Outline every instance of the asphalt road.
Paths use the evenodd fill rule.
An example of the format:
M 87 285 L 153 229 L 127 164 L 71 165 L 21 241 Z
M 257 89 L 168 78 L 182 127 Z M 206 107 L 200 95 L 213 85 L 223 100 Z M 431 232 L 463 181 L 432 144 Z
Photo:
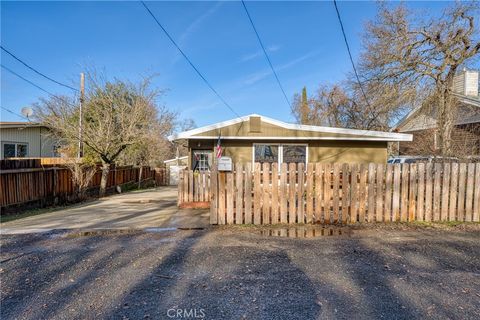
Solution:
M 338 236 L 319 237 L 309 239 L 273 237 L 263 235 L 256 229 L 242 227 L 199 230 L 173 230 L 150 233 L 132 231 L 126 234 L 82 234 L 72 231 L 38 234 L 1 236 L 1 319 L 182 319 L 291 319 L 480 319 L 480 234 L 479 230 L 398 230 L 390 228 L 358 230 Z

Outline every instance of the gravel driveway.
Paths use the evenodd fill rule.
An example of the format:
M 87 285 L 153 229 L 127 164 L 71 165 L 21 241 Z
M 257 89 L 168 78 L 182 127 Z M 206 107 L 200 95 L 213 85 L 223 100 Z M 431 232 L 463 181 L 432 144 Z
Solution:
M 342 235 L 306 239 L 265 236 L 257 229 L 241 227 L 198 230 L 172 230 L 160 232 L 130 232 L 126 234 L 82 234 L 77 231 L 54 232 L 39 234 L 1 236 L 1 319 L 8 319 L 128 319 L 178 319 L 186 316 L 208 319 L 417 319 L 423 318 L 444 319 L 480 319 L 480 233 L 478 229 L 453 231 L 386 227 L 357 230 Z

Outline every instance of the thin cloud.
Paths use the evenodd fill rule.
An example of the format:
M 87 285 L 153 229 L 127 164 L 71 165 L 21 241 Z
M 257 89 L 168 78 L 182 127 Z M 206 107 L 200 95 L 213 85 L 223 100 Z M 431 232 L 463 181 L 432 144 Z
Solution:
M 263 50 L 259 50 L 259 51 L 249 54 L 243 56 L 240 60 L 240 62 L 246 62 L 257 58 L 263 55 Z M 268 52 L 274 52 L 279 50 L 280 48 L 281 47 L 277 45 L 273 45 L 266 48 L 267 53 Z
M 319 53 L 318 51 L 311 51 L 311 52 L 290 61 L 275 68 L 277 72 L 283 70 L 290 68 L 310 58 L 311 58 Z M 272 71 L 269 69 L 266 69 L 259 71 L 249 75 L 242 82 L 246 85 L 250 85 L 254 84 L 272 74 Z

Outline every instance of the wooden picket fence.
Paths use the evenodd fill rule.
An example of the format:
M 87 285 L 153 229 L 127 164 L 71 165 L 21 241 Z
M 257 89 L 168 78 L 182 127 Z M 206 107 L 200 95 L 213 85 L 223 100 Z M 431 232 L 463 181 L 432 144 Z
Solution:
M 480 163 L 465 163 L 369 164 L 331 164 L 321 163 L 297 164 L 293 163 L 280 165 L 264 163 L 255 163 L 253 169 L 251 164 L 236 164 L 234 172 L 218 172 L 204 173 L 197 175 L 187 170 L 183 171 L 182 188 L 183 192 L 179 197 L 179 203 L 189 201 L 206 201 L 210 195 L 210 224 L 266 224 L 289 223 L 318 223 L 325 224 L 338 223 L 412 221 L 479 221 L 480 205 Z
M 198 171 L 186 170 L 182 170 L 179 175 L 178 192 L 178 197 L 177 202 L 179 206 L 195 203 L 204 202 L 211 202 L 210 186 L 210 182 L 211 176 L 210 172 L 204 171 L 202 172 Z

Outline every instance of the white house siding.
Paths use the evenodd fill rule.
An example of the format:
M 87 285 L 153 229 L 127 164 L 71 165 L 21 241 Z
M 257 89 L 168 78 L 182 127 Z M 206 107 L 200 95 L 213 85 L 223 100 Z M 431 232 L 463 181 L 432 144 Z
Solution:
M 46 136 L 47 129 L 44 127 L 20 127 L 16 128 L 1 128 L 0 131 L 1 151 L 0 156 L 3 160 L 4 150 L 4 143 L 26 143 L 28 146 L 27 157 L 54 157 L 54 141 L 50 138 Z

